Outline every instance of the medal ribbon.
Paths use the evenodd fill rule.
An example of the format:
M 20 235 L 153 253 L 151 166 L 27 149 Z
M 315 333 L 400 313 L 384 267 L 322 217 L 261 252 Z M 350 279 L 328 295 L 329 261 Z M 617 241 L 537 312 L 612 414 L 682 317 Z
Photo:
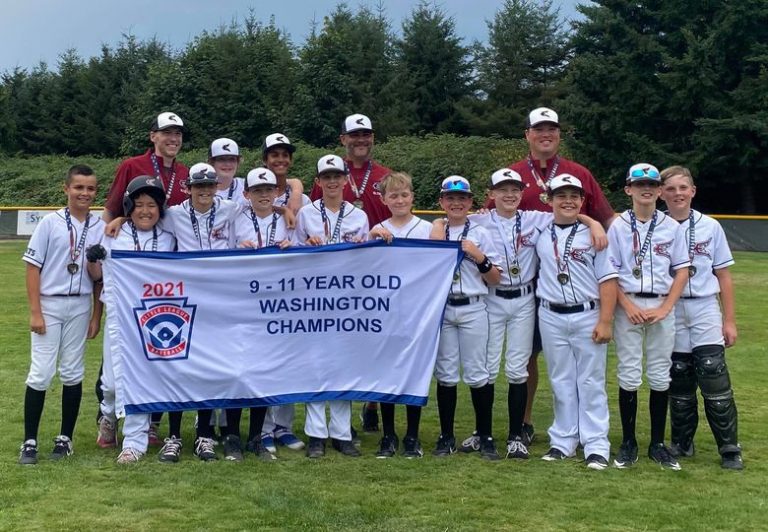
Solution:
M 695 235 L 694 211 L 691 208 L 689 215 L 689 237 L 688 254 L 692 266 L 694 257 Z
M 190 200 L 190 216 L 191 222 L 195 236 L 198 240 L 201 249 L 203 249 L 200 231 L 194 208 Z M 216 205 L 215 201 L 211 207 L 207 225 L 207 237 L 210 250 L 211 248 L 211 233 L 214 225 Z
M 70 257 L 72 263 L 76 263 L 83 249 L 89 228 L 90 217 L 90 213 L 87 214 L 83 229 L 79 240 L 75 248 L 75 233 L 71 218 L 69 207 L 65 207 L 64 212 L 65 219 L 69 235 L 70 247 Z
M 324 201 L 320 198 L 320 208 L 324 226 L 324 230 L 326 239 L 326 243 L 338 243 L 340 234 L 342 220 L 344 215 L 344 209 L 345 203 L 342 202 L 336 223 L 332 235 L 330 233 L 330 223 L 326 211 Z M 332 238 L 329 240 L 329 235 Z
M 517 255 L 522 240 L 521 229 L 521 215 L 518 210 L 515 215 L 514 234 L 514 247 L 510 246 L 509 238 L 501 221 L 500 217 L 496 216 L 499 213 L 494 209 L 491 213 L 491 216 L 495 223 L 504 245 L 506 258 L 508 268 L 509 270 L 509 257 L 513 255 L 513 265 L 519 266 Z
M 547 184 L 549 180 L 553 178 L 556 174 L 559 164 L 560 159 L 558 154 L 553 160 L 552 168 L 546 178 L 546 182 L 535 167 L 533 159 L 531 154 L 529 153 L 527 161 L 530 171 L 537 184 L 542 191 L 547 192 Z
M 637 219 L 634 211 L 630 208 L 629 213 L 633 238 L 633 253 L 635 257 L 635 261 L 637 266 L 642 268 L 642 264 L 650 245 L 657 221 L 657 215 L 658 211 L 654 211 L 642 248 L 639 245 L 639 233 L 637 227 Z
M 556 225 L 552 222 L 551 229 L 551 237 L 553 244 L 554 254 L 558 269 L 560 273 L 568 271 L 568 264 L 570 257 L 570 250 L 580 222 L 576 222 L 572 227 L 569 235 L 566 240 L 563 259 L 561 264 L 558 248 L 558 240 L 556 232 Z
M 227 200 L 231 200 L 235 189 L 235 179 L 234 177 L 229 187 L 228 193 L 227 196 Z
M 372 171 L 372 162 L 370 159 L 366 170 L 359 191 L 351 172 L 351 168 L 348 178 L 352 190 L 355 196 L 356 200 L 360 200 L 362 195 L 365 191 Z
M 468 233 L 470 227 L 470 223 L 468 219 L 466 219 L 464 227 L 462 233 L 458 241 L 462 241 L 465 240 Z M 450 240 L 450 236 L 449 231 L 450 228 L 448 223 L 446 223 L 445 230 L 445 238 L 446 240 Z
M 258 243 L 258 248 L 262 248 L 263 244 L 257 216 L 250 206 L 250 214 L 254 229 L 257 235 Z M 277 218 L 278 216 L 276 212 L 273 212 L 272 217 L 271 228 L 269 232 L 269 237 L 267 242 L 267 246 L 273 246 L 274 244 Z
M 132 220 L 129 220 L 129 224 L 131 228 L 135 249 L 137 252 L 142 250 L 141 244 L 139 240 L 137 231 L 135 225 Z M 156 226 L 153 226 L 152 230 L 153 234 L 152 241 L 152 251 L 155 252 L 157 251 L 157 245 L 158 239 Z
M 167 190 L 166 191 L 166 201 L 170 198 L 176 178 L 175 159 L 173 165 L 172 163 L 170 182 Z M 155 177 L 159 178 L 162 183 L 162 175 L 157 156 L 153 152 L 150 157 L 154 169 Z

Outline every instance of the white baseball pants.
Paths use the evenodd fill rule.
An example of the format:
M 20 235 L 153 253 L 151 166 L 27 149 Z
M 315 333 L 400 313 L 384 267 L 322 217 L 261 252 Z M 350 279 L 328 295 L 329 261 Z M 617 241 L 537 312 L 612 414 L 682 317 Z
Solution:
M 334 401 L 306 403 L 305 434 L 310 437 L 325 439 L 329 437 L 344 441 L 351 441 L 351 401 Z M 328 404 L 330 411 L 330 423 L 326 424 L 326 404 Z
M 460 379 L 460 365 L 464 382 L 471 387 L 480 387 L 489 383 L 489 373 L 487 365 L 488 315 L 486 310 L 485 297 L 474 296 L 470 304 L 462 306 L 446 305 L 441 329 L 434 375 L 438 382 L 447 386 L 457 385 Z
M 527 366 L 532 352 L 533 336 L 536 317 L 535 313 L 536 307 L 533 293 L 513 299 L 506 299 L 496 296 L 493 287 L 486 299 L 489 327 L 487 350 L 487 366 L 489 374 L 489 382 L 494 383 L 499 373 L 502 353 L 504 349 L 504 341 L 506 337 L 505 373 L 508 383 L 517 384 L 525 383 L 528 378 Z

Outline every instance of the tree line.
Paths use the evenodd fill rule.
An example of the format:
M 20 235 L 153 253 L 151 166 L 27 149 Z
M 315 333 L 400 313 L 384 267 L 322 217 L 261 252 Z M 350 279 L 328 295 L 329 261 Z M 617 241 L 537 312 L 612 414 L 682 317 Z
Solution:
M 681 163 L 693 167 L 701 192 L 719 212 L 757 212 L 756 199 L 765 189 L 768 158 L 768 2 L 761 0 L 726 1 L 672 0 L 601 0 L 578 7 L 582 17 L 568 25 L 551 0 L 505 0 L 488 22 L 487 41 L 467 43 L 457 33 L 454 20 L 436 4 L 421 2 L 396 30 L 382 8 L 338 6 L 312 29 L 305 43 L 297 46 L 274 19 L 262 24 L 253 12 L 241 22 L 197 35 L 180 51 L 156 39 L 141 41 L 128 34 L 115 46 L 103 45 L 100 55 L 85 60 L 74 49 L 62 53 L 55 71 L 46 65 L 4 72 L 0 78 L 0 152 L 9 155 L 57 154 L 115 156 L 133 154 L 147 147 L 147 126 L 158 112 L 171 109 L 181 115 L 190 129 L 186 144 L 200 148 L 216 137 L 229 136 L 246 146 L 258 146 L 265 135 L 278 130 L 316 147 L 336 146 L 342 117 L 357 111 L 372 116 L 378 139 L 431 134 L 512 138 L 522 137 L 525 114 L 534 107 L 548 105 L 559 111 L 565 140 L 575 158 L 589 167 L 604 185 L 616 191 L 629 164 L 642 160 L 662 166 Z

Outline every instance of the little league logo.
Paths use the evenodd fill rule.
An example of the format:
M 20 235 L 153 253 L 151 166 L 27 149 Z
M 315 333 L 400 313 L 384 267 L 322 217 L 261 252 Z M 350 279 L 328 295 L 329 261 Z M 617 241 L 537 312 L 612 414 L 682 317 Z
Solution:
M 153 298 L 141 300 L 142 306 L 133 308 L 134 315 L 142 340 L 142 346 L 147 360 L 172 360 L 188 358 L 193 323 L 197 305 L 187 305 L 187 297 L 177 298 Z

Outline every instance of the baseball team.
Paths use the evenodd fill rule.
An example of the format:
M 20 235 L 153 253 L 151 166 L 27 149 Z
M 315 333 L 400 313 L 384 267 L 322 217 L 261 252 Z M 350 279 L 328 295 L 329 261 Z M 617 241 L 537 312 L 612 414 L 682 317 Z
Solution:
M 446 216 L 431 223 L 413 215 L 413 178 L 373 161 L 374 129 L 369 117 L 356 113 L 343 119 L 340 138 L 347 156 L 325 155 L 318 160 L 314 186 L 307 197 L 300 180 L 289 177 L 296 146 L 282 133 L 267 135 L 262 145 L 262 165 L 236 178 L 243 159 L 236 141 L 222 137 L 211 142 L 208 160 L 188 168 L 176 160 L 186 131 L 181 117 L 168 111 L 158 115 L 150 127 L 151 148 L 144 154 L 126 160 L 118 167 L 101 219 L 89 212 L 97 192 L 97 178 L 87 165 L 73 165 L 64 182 L 67 206 L 41 220 L 23 256 L 30 309 L 31 359 L 24 400 L 24 437 L 18 463 L 38 463 L 38 432 L 47 391 L 57 370 L 63 387 L 61 427 L 49 458 L 56 461 L 73 454 L 72 440 L 81 402 L 85 343 L 99 334 L 104 310 L 114 304 L 102 284 L 102 264 L 110 250 L 178 251 L 323 245 L 379 239 L 409 238 L 459 241 L 465 256 L 455 271 L 445 308 L 434 371 L 440 432 L 431 454 L 437 457 L 476 452 L 486 460 L 527 459 L 535 433 L 530 414 L 538 382 L 538 353 L 543 352 L 553 395 L 554 418 L 548 430 L 549 449 L 541 459 L 554 462 L 576 456 L 579 446 L 589 469 L 628 468 L 639 460 L 635 421 L 644 363 L 649 389 L 650 436 L 647 457 L 665 469 L 681 470 L 679 459 L 692 456 L 698 420 L 697 387 L 724 469 L 743 469 L 735 403 L 724 353 L 737 339 L 731 270 L 734 260 L 719 222 L 691 208 L 696 189 L 691 172 L 678 165 L 659 171 L 653 164 L 637 163 L 628 168 L 624 190 L 633 207 L 616 215 L 589 169 L 559 155 L 560 125 L 556 111 L 540 107 L 529 112 L 525 126 L 528 156 L 490 175 L 486 204 L 473 215 L 473 187 L 465 177 L 454 175 L 441 180 L 439 202 Z M 216 444 L 220 443 L 225 460 L 242 461 L 246 452 L 266 461 L 276 460 L 277 446 L 304 451 L 310 459 L 324 456 L 328 440 L 339 454 L 361 456 L 349 400 L 305 404 L 304 442 L 294 434 L 295 405 L 251 408 L 246 442 L 241 441 L 241 409 L 197 410 L 193 454 L 204 462 L 218 459 Z M 168 437 L 158 436 L 162 414 L 130 414 L 123 420 L 120 464 L 138 462 L 155 445 L 161 462 L 177 462 L 182 455 L 181 412 L 168 412 Z M 406 406 L 406 435 L 400 440 L 395 429 L 395 404 L 366 403 L 360 414 L 363 431 L 378 431 L 380 410 L 382 436 L 375 456 L 419 458 L 424 455 L 419 437 L 421 407 Z M 97 445 L 105 449 L 118 447 L 115 383 L 121 364 L 111 356 L 110 337 L 105 330 L 102 368 L 96 389 L 99 402 Z M 607 344 L 615 340 L 622 442 L 611 455 L 606 377 Z M 503 359 L 506 381 L 508 422 L 505 454 L 497 452 L 492 424 L 495 387 Z M 470 435 L 457 442 L 455 428 L 458 381 L 468 384 L 476 422 Z M 664 443 L 668 410 L 671 430 L 671 444 Z M 659 197 L 667 210 L 656 209 Z

